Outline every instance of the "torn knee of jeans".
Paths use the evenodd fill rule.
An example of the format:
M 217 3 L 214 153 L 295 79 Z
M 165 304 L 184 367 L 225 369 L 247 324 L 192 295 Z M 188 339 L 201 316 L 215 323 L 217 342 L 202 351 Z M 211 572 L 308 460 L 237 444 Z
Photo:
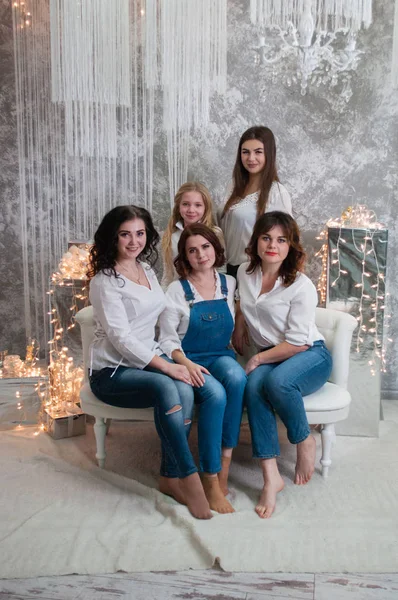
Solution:
M 182 406 L 180 405 L 176 405 L 171 408 L 171 409 L 166 412 L 166 415 L 170 415 L 174 413 L 182 410 Z
M 192 421 L 189 419 L 185 419 L 184 421 L 184 425 L 190 425 Z

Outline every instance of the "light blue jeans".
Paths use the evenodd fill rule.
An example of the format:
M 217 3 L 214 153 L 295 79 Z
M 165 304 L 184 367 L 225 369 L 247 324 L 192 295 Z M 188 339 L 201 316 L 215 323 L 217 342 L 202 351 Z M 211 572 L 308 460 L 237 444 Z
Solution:
M 141 408 L 154 407 L 154 415 L 155 425 L 162 444 L 162 456 L 160 474 L 166 477 L 175 477 L 184 478 L 198 471 L 188 445 L 188 436 L 190 430 L 194 401 L 193 387 L 180 381 L 175 380 L 157 370 L 150 367 L 139 369 L 119 366 L 113 376 L 114 368 L 106 368 L 93 372 L 90 378 L 90 385 L 93 392 L 101 401 L 111 405 L 126 408 Z M 170 412 L 176 406 L 181 406 L 181 410 Z M 170 360 L 163 354 L 164 360 Z
M 253 457 L 263 459 L 279 456 L 280 452 L 276 420 L 276 414 L 280 417 L 286 428 L 289 441 L 293 444 L 297 444 L 305 440 L 309 436 L 310 431 L 304 407 L 303 397 L 320 389 L 329 378 L 332 368 L 332 358 L 323 341 L 315 341 L 312 347 L 291 357 L 283 362 L 261 365 L 249 374 L 245 392 L 245 398 L 252 438 Z
M 235 358 L 228 356 L 220 356 L 196 361 L 208 369 L 211 375 L 203 374 L 206 383 L 201 387 L 194 387 L 195 403 L 199 406 L 198 417 L 198 446 L 201 471 L 214 474 L 221 470 L 221 447 L 232 448 L 238 444 L 243 405 L 243 399 L 247 378 L 244 371 Z

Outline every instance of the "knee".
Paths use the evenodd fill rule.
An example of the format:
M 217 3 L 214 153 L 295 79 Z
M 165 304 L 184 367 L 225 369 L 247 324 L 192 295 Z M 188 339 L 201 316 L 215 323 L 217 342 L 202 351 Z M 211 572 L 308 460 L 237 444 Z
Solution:
M 229 385 L 234 389 L 239 388 L 245 388 L 247 381 L 247 376 L 245 372 L 237 362 L 236 364 L 229 368 L 226 373 L 226 377 Z
M 201 390 L 204 401 L 209 403 L 215 407 L 225 408 L 227 400 L 226 392 L 223 386 L 217 382 L 217 385 L 214 385 L 214 381 L 212 385 L 208 385 L 207 381 Z
M 247 407 L 253 406 L 259 403 L 263 402 L 263 382 L 259 378 L 253 377 L 252 378 L 250 373 L 247 379 L 244 395 L 244 402 Z
M 261 390 L 264 382 L 267 376 L 267 375 L 261 372 L 259 367 L 250 373 L 247 377 L 247 381 L 246 388 L 250 389 L 254 392 Z
M 166 376 L 162 380 L 158 382 L 157 391 L 157 395 L 160 403 L 167 407 L 167 410 L 173 410 L 177 405 L 184 409 L 186 406 L 193 405 L 193 394 L 191 386 L 187 384 L 182 384 L 182 386 L 186 386 L 187 390 L 184 390 L 176 381 Z
M 282 398 L 292 390 L 295 389 L 294 383 L 274 370 L 269 375 L 264 382 L 264 389 L 266 394 L 275 397 Z

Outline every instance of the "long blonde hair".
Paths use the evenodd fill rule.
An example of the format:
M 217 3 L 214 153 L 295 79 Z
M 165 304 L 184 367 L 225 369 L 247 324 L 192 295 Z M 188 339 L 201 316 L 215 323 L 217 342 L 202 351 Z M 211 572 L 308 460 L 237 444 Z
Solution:
M 177 230 L 177 223 L 182 220 L 180 213 L 180 205 L 184 194 L 193 191 L 198 192 L 201 196 L 204 204 L 205 210 L 203 217 L 199 222 L 213 229 L 215 225 L 212 211 L 213 207 L 211 197 L 209 191 L 202 183 L 193 181 L 194 182 L 187 182 L 180 187 L 175 196 L 174 201 L 174 206 L 167 226 L 162 238 L 161 246 L 162 250 L 164 269 L 163 278 L 171 282 L 174 277 L 174 272 L 172 252 L 172 244 L 171 242 L 173 233 Z

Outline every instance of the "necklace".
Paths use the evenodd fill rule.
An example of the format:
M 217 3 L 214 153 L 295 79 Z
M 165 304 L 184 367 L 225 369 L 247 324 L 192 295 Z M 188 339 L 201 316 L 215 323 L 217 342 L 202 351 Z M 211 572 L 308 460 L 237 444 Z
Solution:
M 200 288 L 205 291 L 210 291 L 212 288 L 214 292 L 213 294 L 213 298 L 215 296 L 217 287 L 217 274 L 215 269 L 213 269 L 214 281 L 213 281 L 211 286 L 201 283 L 194 277 L 191 274 L 188 279 L 193 283 L 196 288 Z
M 116 265 L 118 265 L 119 269 L 125 272 L 128 278 L 132 280 L 134 282 L 140 284 L 138 285 L 142 285 L 141 279 L 139 266 L 137 264 L 137 275 L 133 275 L 127 268 L 120 264 L 121 263 L 116 262 Z

